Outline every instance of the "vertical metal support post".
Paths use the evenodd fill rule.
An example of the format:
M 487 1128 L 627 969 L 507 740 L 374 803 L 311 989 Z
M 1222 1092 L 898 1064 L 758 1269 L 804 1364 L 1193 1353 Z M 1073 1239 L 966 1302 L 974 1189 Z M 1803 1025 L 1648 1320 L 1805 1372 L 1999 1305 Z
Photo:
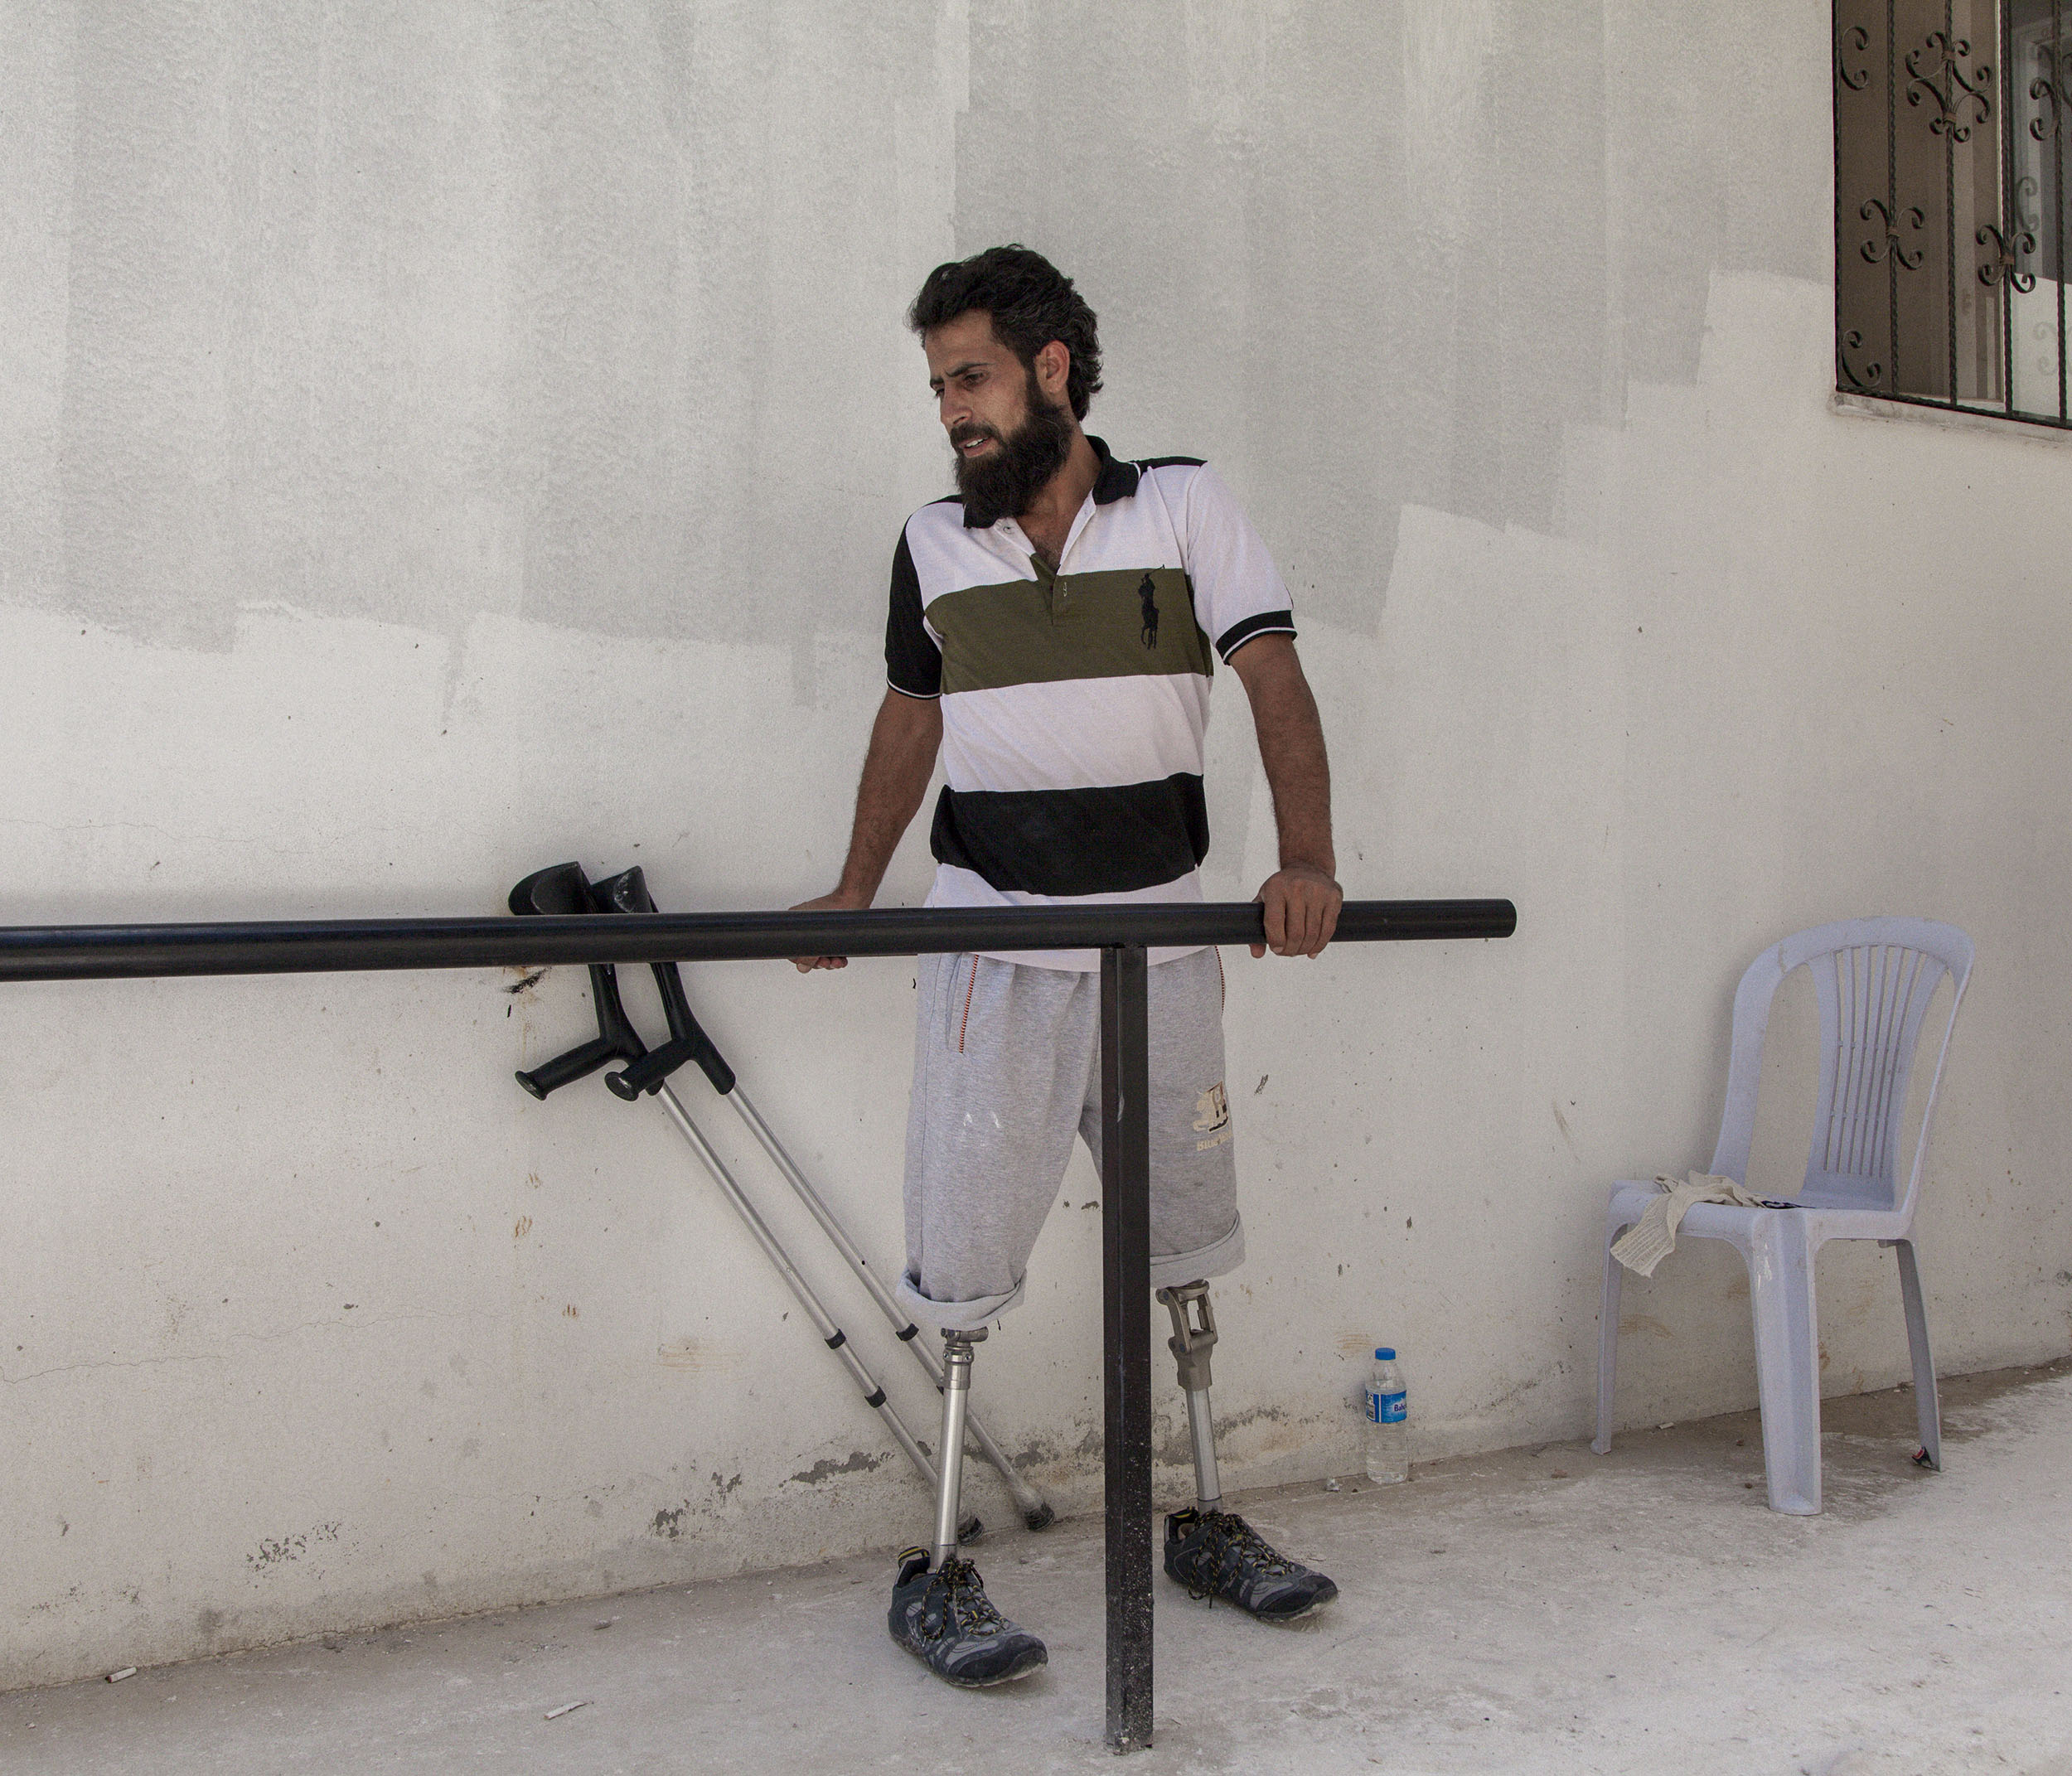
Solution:
M 1116 1751 L 1147 1749 L 1153 1740 L 1152 1539 L 1147 989 L 1147 953 L 1142 946 L 1113 946 L 1101 952 L 1102 1188 L 1106 1595 L 1106 1722 L 1109 1743 Z

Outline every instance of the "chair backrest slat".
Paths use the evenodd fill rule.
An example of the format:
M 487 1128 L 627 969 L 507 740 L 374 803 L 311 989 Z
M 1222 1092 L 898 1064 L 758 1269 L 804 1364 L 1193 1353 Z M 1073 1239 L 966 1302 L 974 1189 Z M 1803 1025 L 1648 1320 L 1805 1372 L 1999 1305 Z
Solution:
M 1822 1039 L 1819 1091 L 1803 1195 L 1828 1205 L 1912 1211 L 1935 1093 L 1973 956 L 1969 937 L 1953 926 L 1919 919 L 1880 918 L 1840 922 L 1796 934 L 1766 951 L 1745 971 L 1736 994 L 1726 1101 L 1712 1169 L 1746 1183 L 1764 1037 L 1776 988 L 1798 965 L 1810 967 L 1819 1007 Z M 1955 985 L 1911 1173 L 1902 1193 L 1895 1178 L 1896 1144 L 1920 1030 L 1929 1002 L 1946 974 Z
M 1940 960 L 1920 950 L 1900 945 L 1845 946 L 1810 960 L 1822 1007 L 1823 1055 L 1821 1089 L 1808 1179 L 1861 1179 L 1867 1193 L 1890 1207 L 1893 1193 L 1894 1142 L 1904 1107 L 1921 1019 L 1947 968 Z

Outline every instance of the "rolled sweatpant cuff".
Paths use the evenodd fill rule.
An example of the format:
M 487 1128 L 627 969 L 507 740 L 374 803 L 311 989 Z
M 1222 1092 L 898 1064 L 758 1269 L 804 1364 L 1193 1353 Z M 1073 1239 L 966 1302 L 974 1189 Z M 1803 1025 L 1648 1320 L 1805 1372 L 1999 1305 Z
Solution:
M 922 1295 L 903 1274 L 893 1290 L 895 1298 L 913 1322 L 940 1330 L 976 1328 L 1022 1304 L 1025 1285 L 1019 1281 L 1011 1291 L 961 1302 L 939 1302 Z
M 1213 1243 L 1191 1251 L 1168 1256 L 1154 1254 L 1150 1263 L 1150 1282 L 1155 1290 L 1223 1275 L 1240 1266 L 1244 1256 L 1244 1239 L 1241 1217 L 1234 1217 L 1229 1231 Z
M 1020 1281 L 1008 1293 L 950 1302 L 935 1300 L 921 1294 L 909 1277 L 903 1275 L 894 1288 L 895 1299 L 914 1322 L 941 1330 L 974 1328 L 1000 1318 L 1023 1303 L 1025 1284 Z M 1245 1256 L 1242 1217 L 1234 1218 L 1229 1231 L 1213 1242 L 1186 1252 L 1152 1256 L 1150 1280 L 1154 1290 L 1222 1275 L 1240 1266 Z

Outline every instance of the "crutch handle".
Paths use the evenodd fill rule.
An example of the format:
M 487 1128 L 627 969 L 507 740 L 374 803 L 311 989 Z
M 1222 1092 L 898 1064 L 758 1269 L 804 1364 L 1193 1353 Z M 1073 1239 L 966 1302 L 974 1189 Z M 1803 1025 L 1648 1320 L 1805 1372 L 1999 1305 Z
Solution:
M 521 1087 L 542 1100 L 552 1091 L 617 1059 L 638 1063 L 649 1053 L 624 1011 L 617 988 L 614 967 L 609 965 L 591 965 L 592 998 L 598 1017 L 599 1035 L 530 1071 L 518 1071 L 516 1077 Z
M 734 1077 L 700 1029 L 688 1037 L 677 1038 L 647 1053 L 623 1070 L 607 1076 L 606 1085 L 614 1094 L 627 1102 L 636 1101 L 643 1092 L 653 1092 L 670 1074 L 688 1062 L 695 1061 L 723 1095 L 733 1088 Z
M 533 1096 L 543 1100 L 554 1090 L 582 1077 L 621 1056 L 620 1045 L 602 1036 L 576 1047 L 531 1070 L 519 1070 L 515 1076 L 518 1083 Z

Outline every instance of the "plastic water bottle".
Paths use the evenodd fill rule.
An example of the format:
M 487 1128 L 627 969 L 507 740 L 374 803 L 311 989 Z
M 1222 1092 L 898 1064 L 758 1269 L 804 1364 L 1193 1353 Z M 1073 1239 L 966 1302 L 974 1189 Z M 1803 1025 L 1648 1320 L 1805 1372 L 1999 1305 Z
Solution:
M 1365 1470 L 1370 1480 L 1382 1484 L 1406 1481 L 1409 1471 L 1406 1386 L 1396 1361 L 1396 1351 L 1385 1346 L 1375 1350 L 1375 1361 L 1368 1379 L 1365 1395 Z

